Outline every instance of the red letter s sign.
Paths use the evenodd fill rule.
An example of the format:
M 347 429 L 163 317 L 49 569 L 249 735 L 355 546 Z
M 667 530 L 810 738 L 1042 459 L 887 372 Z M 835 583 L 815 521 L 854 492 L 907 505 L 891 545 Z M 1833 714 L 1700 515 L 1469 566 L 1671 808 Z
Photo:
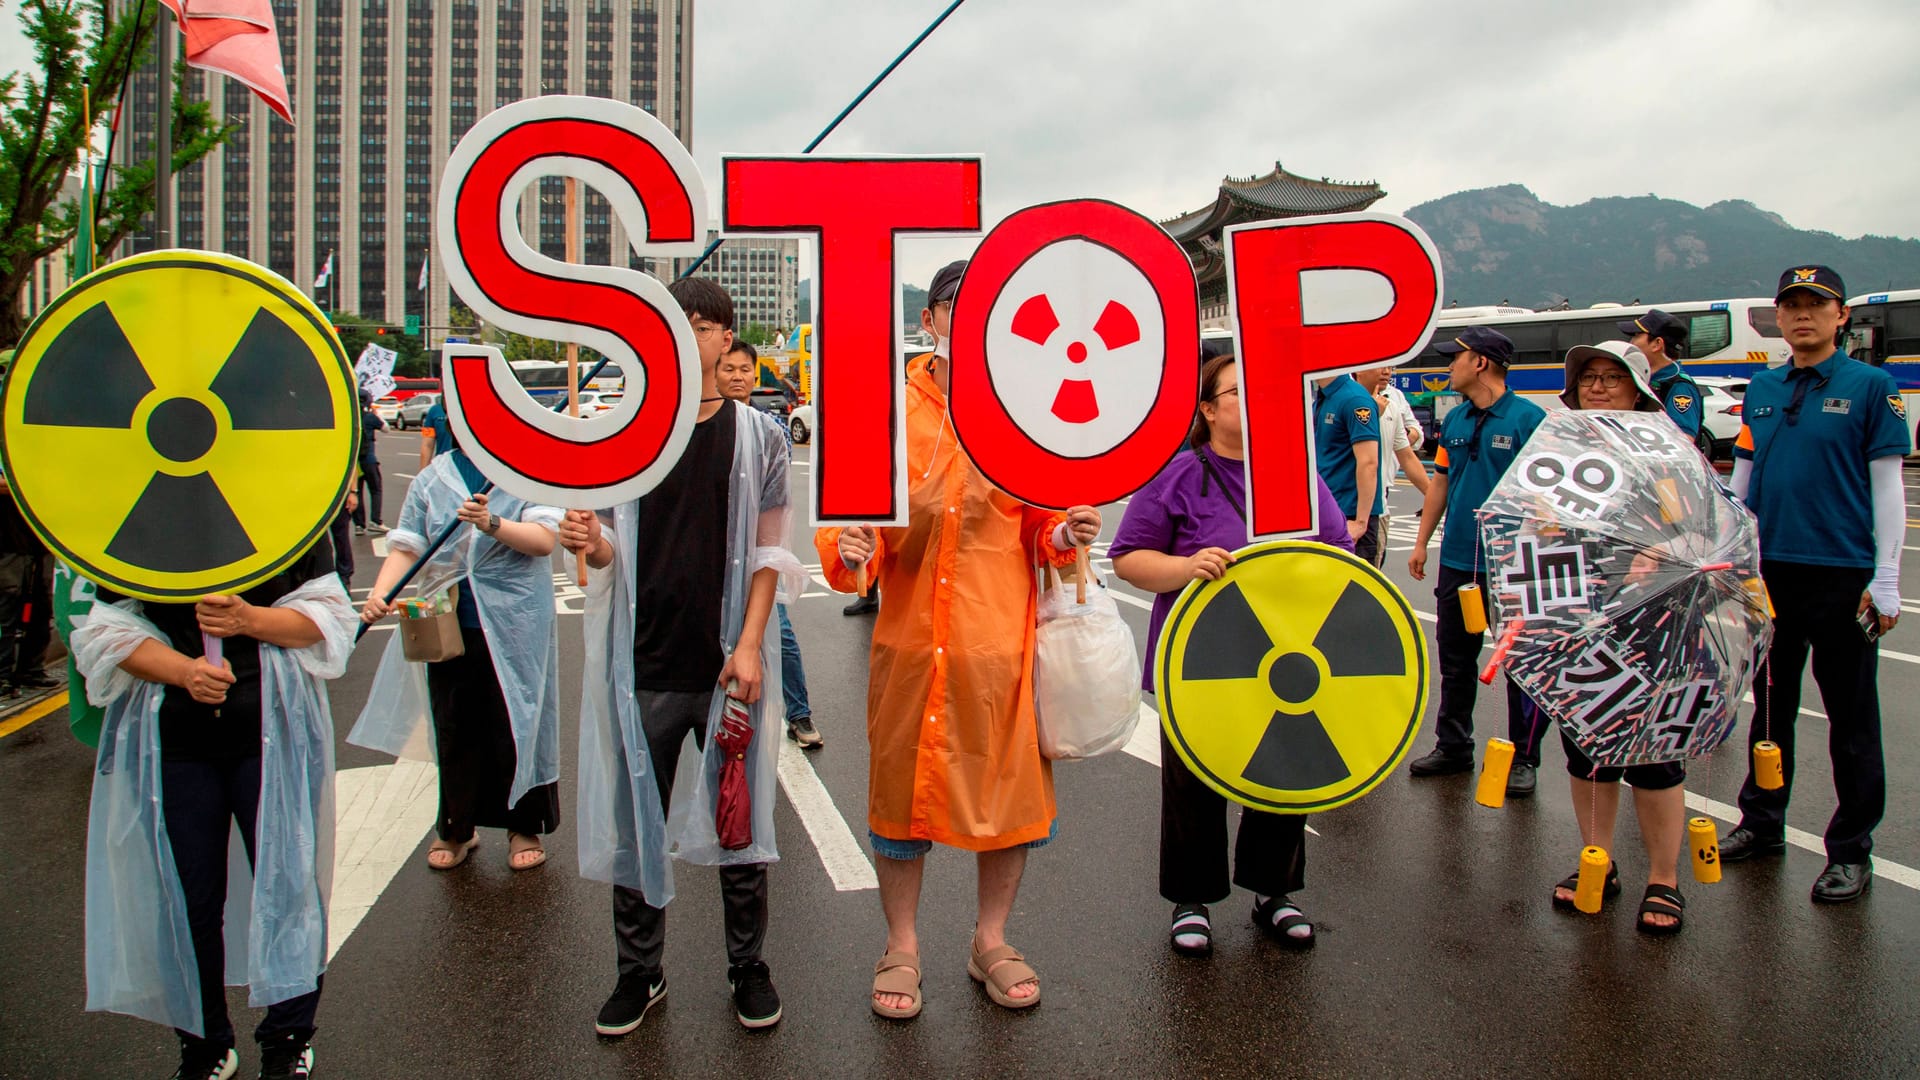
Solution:
M 521 389 L 497 348 L 451 344 L 444 349 L 443 386 L 450 424 L 474 463 L 501 488 L 527 499 L 554 505 L 604 507 L 644 495 L 672 468 L 688 442 L 699 404 L 702 371 L 690 325 L 662 284 L 650 275 L 624 267 L 571 264 L 535 252 L 519 232 L 521 194 L 544 177 L 573 177 L 605 196 L 637 252 L 651 256 L 698 254 L 706 231 L 705 189 L 691 156 L 664 125 L 636 105 L 607 99 L 556 95 L 516 101 L 484 117 L 462 139 L 443 172 L 436 215 L 438 253 L 455 292 L 487 323 L 531 337 L 581 343 L 609 357 L 626 375 L 626 392 L 618 406 L 591 419 L 569 417 L 544 408 Z

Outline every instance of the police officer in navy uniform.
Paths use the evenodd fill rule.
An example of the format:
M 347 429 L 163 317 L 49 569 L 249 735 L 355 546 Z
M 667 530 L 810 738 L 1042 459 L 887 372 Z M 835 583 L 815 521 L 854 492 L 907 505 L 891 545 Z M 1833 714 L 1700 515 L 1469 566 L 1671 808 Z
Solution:
M 1436 590 L 1437 635 L 1440 682 L 1435 749 L 1409 766 L 1413 776 L 1432 776 L 1471 771 L 1474 763 L 1473 715 L 1480 650 L 1484 634 L 1469 632 L 1463 622 L 1460 586 L 1478 583 L 1482 606 L 1489 602 L 1488 575 L 1475 514 L 1543 419 L 1546 411 L 1508 388 L 1506 374 L 1515 350 L 1508 337 L 1490 328 L 1473 327 L 1434 347 L 1448 358 L 1452 388 L 1468 399 L 1445 417 L 1435 458 L 1435 475 L 1427 491 L 1408 571 L 1417 580 L 1425 580 L 1428 542 L 1444 514 L 1445 525 Z M 1511 796 L 1531 796 L 1536 786 L 1545 715 L 1510 678 L 1507 685 L 1508 735 L 1516 747 L 1507 790 Z
M 1687 325 L 1680 319 L 1659 309 L 1653 309 L 1636 319 L 1620 322 L 1618 328 L 1648 359 L 1651 386 L 1663 404 L 1668 415 L 1690 439 L 1697 439 L 1702 425 L 1703 406 L 1698 385 L 1680 362 L 1688 335 Z
M 1759 372 L 1748 384 L 1732 489 L 1758 517 L 1762 573 L 1774 613 L 1774 639 L 1754 682 L 1750 743 L 1769 741 L 1779 746 L 1786 785 L 1770 791 L 1757 785 L 1752 766 L 1738 797 L 1742 821 L 1719 845 L 1724 863 L 1784 852 L 1785 816 L 1795 772 L 1795 733 L 1802 674 L 1810 652 L 1829 727 L 1829 745 L 1838 806 L 1824 834 L 1828 864 L 1811 889 L 1813 901 L 1842 902 L 1858 898 L 1870 885 L 1872 832 L 1884 814 L 1886 789 L 1877 680 L 1878 634 L 1892 628 L 1901 613 L 1897 571 L 1907 522 L 1901 464 L 1911 445 L 1903 400 L 1894 378 L 1837 350 L 1849 317 L 1842 278 L 1826 266 L 1802 265 L 1781 275 L 1776 297 L 1778 324 L 1793 354 L 1791 365 Z
M 1383 450 L 1378 402 L 1350 374 L 1344 374 L 1320 381 L 1314 396 L 1314 431 L 1317 469 L 1346 516 L 1348 533 L 1355 542 L 1355 554 L 1378 568 L 1385 560 L 1385 505 L 1379 464 Z

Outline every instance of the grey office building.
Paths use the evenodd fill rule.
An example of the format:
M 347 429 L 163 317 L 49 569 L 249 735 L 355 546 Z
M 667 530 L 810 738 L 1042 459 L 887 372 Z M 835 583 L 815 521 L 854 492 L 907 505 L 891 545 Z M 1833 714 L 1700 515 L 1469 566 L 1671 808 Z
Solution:
M 436 344 L 444 332 L 453 298 L 438 263 L 430 263 L 426 290 L 417 287 L 429 253 L 440 173 L 453 145 L 481 117 L 503 103 L 544 94 L 583 94 L 634 101 L 664 121 L 684 143 L 690 143 L 694 0 L 273 0 L 296 124 L 286 125 L 237 80 L 194 71 L 187 92 L 239 127 L 227 144 L 175 177 L 175 245 L 226 251 L 256 261 L 309 290 L 332 252 L 333 280 L 315 296 L 321 305 L 399 326 L 418 315 Z M 136 77 L 116 154 L 122 161 L 152 158 L 157 86 L 150 66 Z M 525 233 L 545 254 L 564 256 L 563 182 L 549 179 L 521 207 Z M 582 201 L 583 261 L 606 265 L 615 251 L 631 265 L 639 265 L 603 199 L 586 192 Z M 133 251 L 153 247 L 151 229 L 131 242 Z

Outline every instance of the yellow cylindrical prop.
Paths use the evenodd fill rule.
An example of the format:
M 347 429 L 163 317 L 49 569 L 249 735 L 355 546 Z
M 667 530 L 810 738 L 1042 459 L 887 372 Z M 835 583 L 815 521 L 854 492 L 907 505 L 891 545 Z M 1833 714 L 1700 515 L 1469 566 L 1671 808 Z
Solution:
M 1483 768 L 1476 791 L 1476 802 L 1493 809 L 1504 806 L 1505 792 L 1515 752 L 1515 744 L 1507 739 L 1491 738 L 1488 742 Z
M 1610 858 L 1605 850 L 1591 845 L 1582 849 L 1575 893 L 1575 906 L 1579 911 L 1590 914 L 1598 913 L 1602 908 L 1605 883 L 1610 866 Z
M 1463 625 L 1467 632 L 1473 634 L 1483 634 L 1487 628 L 1486 608 L 1481 589 L 1477 583 L 1470 583 L 1459 587 L 1458 596 L 1460 602 Z
M 1757 607 L 1763 611 L 1769 619 L 1775 618 L 1775 614 L 1770 598 L 1770 594 L 1761 578 L 1757 577 L 1745 580 L 1744 585 L 1749 594 L 1754 598 Z
M 1693 876 L 1698 883 L 1718 883 L 1721 879 L 1721 868 L 1717 844 L 1717 829 L 1711 820 L 1705 817 L 1693 817 L 1688 822 L 1689 847 L 1691 852 Z
M 1784 777 L 1781 747 L 1770 741 L 1762 741 L 1754 744 L 1752 751 L 1754 780 L 1758 787 L 1768 790 L 1776 790 L 1784 787 Z

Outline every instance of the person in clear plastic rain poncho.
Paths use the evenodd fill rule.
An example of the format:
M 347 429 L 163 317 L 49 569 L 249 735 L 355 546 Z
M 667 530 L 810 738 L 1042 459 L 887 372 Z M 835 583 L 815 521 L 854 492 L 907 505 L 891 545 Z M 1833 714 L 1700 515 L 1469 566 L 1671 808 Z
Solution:
M 674 895 L 669 853 L 690 863 L 719 866 L 735 1017 L 750 1029 L 777 1024 L 782 1008 L 761 954 L 767 925 L 767 863 L 777 859 L 773 823 L 781 696 L 779 643 L 764 634 L 777 594 L 797 599 L 806 583 L 800 561 L 787 549 L 789 444 L 777 422 L 744 404 L 721 398 L 714 371 L 732 341 L 733 303 L 711 280 L 688 278 L 669 286 L 692 324 L 703 374 L 699 418 L 683 455 L 648 495 L 603 512 L 568 511 L 560 541 L 593 568 L 588 589 L 580 742 L 579 853 L 582 876 L 612 884 L 618 982 L 595 1022 L 597 1033 L 614 1036 L 632 1032 L 663 995 L 664 909 Z M 752 738 L 731 766 L 743 772 L 751 822 L 723 845 L 715 817 L 719 806 L 738 807 L 738 789 L 723 785 L 722 736 L 735 737 L 743 710 Z M 688 775 L 678 776 L 683 745 L 691 734 L 700 748 Z M 723 709 L 737 721 L 723 727 Z
M 428 865 L 440 871 L 459 866 L 477 845 L 476 826 L 508 830 L 508 865 L 517 872 L 537 867 L 547 859 L 541 837 L 559 826 L 558 710 L 559 688 L 552 553 L 562 510 L 529 503 L 505 492 L 480 493 L 487 481 L 461 449 L 433 458 L 409 488 L 397 526 L 387 535 L 391 551 L 361 612 L 366 623 L 374 624 L 394 610 L 383 599 L 439 533 L 457 522 L 457 529 L 417 577 L 419 597 L 436 598 L 452 587 L 464 653 L 458 657 L 421 664 L 405 660 L 399 633 L 391 634 L 366 705 L 347 741 L 398 756 L 425 757 L 429 719 L 441 793 L 435 838 L 428 852 Z
M 325 537 L 280 574 L 237 596 L 211 596 L 195 604 L 142 603 L 102 589 L 84 625 L 75 628 L 72 647 L 91 700 L 105 709 L 89 816 L 86 897 L 87 1009 L 125 1013 L 175 1028 L 181 1042 L 181 1077 L 230 1076 L 238 1064 L 224 986 L 246 984 L 251 1005 L 268 1007 L 256 1032 L 265 1076 L 299 1075 L 312 1064 L 311 1040 L 327 951 L 327 905 L 333 866 L 333 730 L 325 682 L 344 673 L 356 623 L 350 600 L 335 572 L 331 543 Z M 204 656 L 203 634 L 222 640 L 219 664 Z M 228 845 L 237 830 L 246 858 Z

